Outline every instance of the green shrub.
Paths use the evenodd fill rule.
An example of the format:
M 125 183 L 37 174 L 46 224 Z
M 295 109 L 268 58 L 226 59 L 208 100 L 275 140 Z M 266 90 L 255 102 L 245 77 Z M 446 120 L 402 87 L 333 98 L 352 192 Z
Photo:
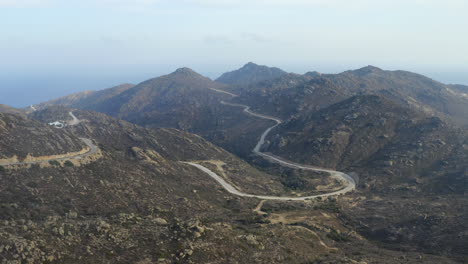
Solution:
M 5 172 L 6 171 L 5 167 L 4 167 L 0 165 L 0 172 Z
M 68 161 L 65 161 L 64 165 L 68 167 L 73 167 L 74 165 L 71 161 L 67 160 Z
M 50 165 L 55 166 L 60 166 L 60 163 L 56 160 L 50 160 L 49 163 Z

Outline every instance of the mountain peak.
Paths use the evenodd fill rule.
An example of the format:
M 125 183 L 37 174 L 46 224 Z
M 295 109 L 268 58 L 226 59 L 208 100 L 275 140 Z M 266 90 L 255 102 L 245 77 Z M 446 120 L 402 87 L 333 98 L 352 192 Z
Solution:
M 208 79 L 208 78 L 198 73 L 190 68 L 186 67 L 183 67 L 179 68 L 173 72 L 165 76 L 167 77 L 179 79 L 181 78 L 184 79 L 188 78 L 191 79 L 195 78 L 200 79 Z
M 278 78 L 282 76 L 288 74 L 282 70 L 278 68 L 261 65 L 256 64 L 252 62 L 249 62 L 241 68 L 237 70 L 225 73 L 220 77 L 216 81 L 227 84 L 244 85 L 262 81 L 272 79 Z
M 361 76 L 374 73 L 378 73 L 383 72 L 383 70 L 377 67 L 371 65 L 367 65 L 369 66 L 363 67 L 362 68 L 352 71 L 352 72 L 360 76 Z
M 382 71 L 382 69 L 372 65 L 367 65 L 369 66 L 366 66 L 360 69 L 365 69 L 373 71 Z
M 173 73 L 184 74 L 199 74 L 197 73 L 191 69 L 187 67 L 181 67 L 183 68 L 179 68 Z
M 320 72 L 315 71 L 311 71 L 304 74 L 305 75 L 311 77 L 318 77 L 322 75 Z
M 251 62 L 249 62 L 243 66 L 243 68 L 256 67 L 260 66 L 259 65 L 255 63 Z

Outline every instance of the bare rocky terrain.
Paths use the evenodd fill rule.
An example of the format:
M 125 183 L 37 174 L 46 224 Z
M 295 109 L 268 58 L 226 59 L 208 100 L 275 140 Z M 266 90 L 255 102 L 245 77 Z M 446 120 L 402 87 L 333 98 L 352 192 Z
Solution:
M 28 154 L 32 156 L 47 156 L 79 151 L 83 149 L 84 145 L 82 141 L 68 131 L 56 129 L 48 125 L 28 118 L 22 115 L 0 113 L 0 159 L 7 159 L 16 156 L 21 160 L 25 158 Z
M 444 158 L 457 149 L 462 148 L 464 139 L 466 135 L 463 130 L 440 119 L 395 103 L 382 96 L 370 95 L 359 95 L 351 98 L 321 110 L 309 112 L 303 111 L 275 129 L 267 139 L 270 143 L 265 150 L 303 162 L 331 168 L 343 168 L 361 165 L 367 167 L 371 165 L 402 166 L 411 167 L 413 171 L 419 165 L 430 165 L 439 160 Z
M 466 131 L 444 122 L 436 117 L 429 117 L 422 113 L 413 112 L 378 96 L 357 96 L 310 115 L 304 114 L 286 123 L 272 134 L 271 145 L 267 150 L 292 159 L 342 170 L 356 172 L 359 176 L 359 192 L 344 204 L 346 218 L 354 222 L 361 234 L 394 249 L 419 251 L 459 256 L 463 256 L 467 238 L 464 232 L 467 223 L 466 192 L 468 186 L 467 141 Z
M 195 135 L 173 129 L 147 129 L 97 113 L 76 110 L 75 114 L 82 122 L 75 126 L 53 131 L 93 139 L 102 151 L 103 157 L 82 167 L 66 166 L 42 168 L 16 169 L 2 168 L 0 175 L 2 183 L 1 187 L 0 244 L 0 254 L 3 263 L 35 263 L 39 262 L 58 263 L 206 263 L 225 263 L 226 259 L 233 263 L 299 263 L 303 262 L 332 263 L 369 260 L 384 255 L 387 260 L 379 263 L 398 263 L 398 254 L 391 250 L 381 249 L 361 239 L 349 226 L 338 219 L 339 202 L 335 200 L 283 204 L 270 201 L 258 209 L 259 200 L 235 197 L 227 193 L 200 171 L 179 161 L 184 160 L 202 161 L 221 166 L 231 181 L 247 190 L 263 191 L 270 194 L 275 192 L 275 178 L 256 170 L 241 160 Z M 43 118 L 54 118 L 54 112 L 61 107 L 37 114 Z M 451 260 L 427 255 L 427 259 L 433 259 L 434 263 L 451 263 Z M 405 257 L 408 261 L 420 259 L 419 254 L 410 253 Z M 349 241 L 356 241 L 357 246 L 347 247 Z M 357 255 L 364 247 L 368 253 Z M 251 179 L 243 177 L 247 173 L 255 177 Z M 14 125 L 15 119 L 4 119 Z M 262 210 L 270 212 L 263 216 Z
M 321 74 L 289 75 L 250 85 L 242 90 L 240 96 L 237 100 L 253 107 L 260 112 L 268 113 L 277 116 L 287 117 L 305 111 L 315 111 L 329 106 L 356 95 L 361 94 L 379 94 L 397 103 L 431 115 L 448 118 L 460 125 L 466 125 L 468 113 L 467 106 L 468 99 L 457 89 L 452 87 L 464 87 L 460 86 L 446 85 L 419 74 L 403 71 L 386 71 L 373 66 L 369 66 L 337 74 Z
M 6 263 L 34 262 L 65 263 L 370 263 L 465 263 L 467 242 L 468 137 L 464 128 L 467 123 L 466 86 L 442 84 L 420 75 L 402 71 L 386 71 L 371 66 L 338 74 L 311 72 L 301 75 L 249 63 L 241 69 L 225 75 L 215 82 L 186 68 L 133 86 L 118 87 L 50 102 L 28 117 L 2 114 L 2 142 L 1 153 L 13 154 L 17 143 L 22 154 L 59 152 L 74 148 L 72 142 L 80 137 L 92 139 L 102 152 L 102 157 L 79 167 L 61 164 L 46 168 L 12 169 L 0 166 L 1 190 L 0 255 Z M 264 195 L 296 196 L 332 190 L 339 186 L 325 174 L 288 168 L 267 161 L 251 152 L 262 133 L 275 122 L 248 115 L 240 108 L 220 102 L 249 105 L 255 112 L 280 118 L 284 122 L 270 133 L 262 150 L 295 162 L 335 169 L 351 174 L 358 182 L 357 190 L 344 196 L 303 201 L 263 201 L 231 195 L 203 172 L 180 161 L 188 161 L 203 165 L 243 192 Z M 82 121 L 78 125 L 59 130 L 43 125 L 54 120 L 70 120 L 70 110 Z M 16 134 L 24 135 L 35 142 L 21 145 Z M 69 137 L 60 148 L 51 143 Z M 67 107 L 100 111 L 71 110 Z M 238 95 L 233 97 L 222 90 Z

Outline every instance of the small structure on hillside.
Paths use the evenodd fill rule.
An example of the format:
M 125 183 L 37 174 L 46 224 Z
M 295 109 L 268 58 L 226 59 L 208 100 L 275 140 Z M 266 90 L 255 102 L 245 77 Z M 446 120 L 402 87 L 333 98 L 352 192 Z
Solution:
M 55 126 L 57 128 L 64 128 L 65 126 L 65 124 L 61 122 L 57 121 L 55 122 L 47 123 L 51 126 Z

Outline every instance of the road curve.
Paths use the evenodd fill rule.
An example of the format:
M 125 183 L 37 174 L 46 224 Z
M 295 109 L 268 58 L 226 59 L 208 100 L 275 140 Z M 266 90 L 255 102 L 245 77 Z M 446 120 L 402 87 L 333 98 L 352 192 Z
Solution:
M 82 141 L 88 146 L 89 150 L 88 152 L 81 154 L 72 155 L 54 159 L 44 160 L 34 161 L 18 162 L 0 163 L 1 166 L 20 165 L 30 165 L 35 164 L 46 163 L 53 160 L 59 161 L 72 160 L 77 160 L 86 158 L 97 153 L 99 149 L 92 141 L 91 139 L 85 138 L 78 138 Z M 74 119 L 68 123 L 71 126 L 78 125 L 81 121 L 71 112 L 69 112 L 69 115 Z
M 46 163 L 53 160 L 59 161 L 72 160 L 76 160 L 83 159 L 92 155 L 98 152 L 98 148 L 90 139 L 84 138 L 78 138 L 82 141 L 88 146 L 90 150 L 88 152 L 81 154 L 67 156 L 60 158 L 55 158 L 47 160 L 30 161 L 20 162 L 0 163 L 1 166 L 5 166 L 24 165 L 28 165 Z
M 256 113 L 251 111 L 249 106 L 221 101 L 222 104 L 237 107 L 242 107 L 244 112 L 248 114 L 259 118 L 271 120 L 276 122 L 276 124 L 266 129 L 262 134 L 257 144 L 253 149 L 253 153 L 262 157 L 270 162 L 279 164 L 283 166 L 295 169 L 299 169 L 329 173 L 333 178 L 346 183 L 345 187 L 337 191 L 316 195 L 297 197 L 270 196 L 249 194 L 238 191 L 235 187 L 228 183 L 221 177 L 212 171 L 202 165 L 191 162 L 182 162 L 195 167 L 206 173 L 214 179 L 227 191 L 232 194 L 243 197 L 250 197 L 265 200 L 300 201 L 322 197 L 323 198 L 332 196 L 343 195 L 356 189 L 356 181 L 350 176 L 342 172 L 295 163 L 274 155 L 266 153 L 260 151 L 261 147 L 264 145 L 266 136 L 277 126 L 282 123 L 282 120 L 275 117 Z M 237 95 L 217 89 L 212 89 L 212 90 L 230 95 L 237 98 Z
M 74 112 L 69 112 L 69 114 L 72 118 L 72 121 L 70 121 L 69 120 L 68 125 L 72 126 L 77 125 L 82 121 L 78 119 L 73 113 Z

